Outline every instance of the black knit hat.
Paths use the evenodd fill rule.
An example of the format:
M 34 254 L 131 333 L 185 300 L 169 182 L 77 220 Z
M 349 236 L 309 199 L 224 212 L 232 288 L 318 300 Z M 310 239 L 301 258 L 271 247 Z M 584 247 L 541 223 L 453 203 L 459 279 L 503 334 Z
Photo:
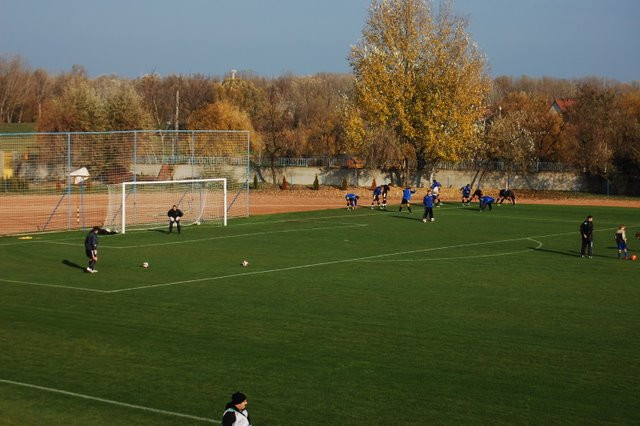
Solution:
M 231 398 L 231 402 L 235 405 L 241 404 L 243 402 L 248 399 L 247 398 L 246 395 L 240 392 L 235 392 L 237 393 L 232 394 Z

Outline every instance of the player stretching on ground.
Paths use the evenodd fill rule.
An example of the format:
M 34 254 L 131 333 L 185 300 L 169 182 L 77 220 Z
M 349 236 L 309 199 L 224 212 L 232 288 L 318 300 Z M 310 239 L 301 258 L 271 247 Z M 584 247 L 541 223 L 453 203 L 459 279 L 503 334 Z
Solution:
M 469 206 L 471 199 L 471 188 L 469 184 L 468 184 L 461 188 L 460 189 L 462 196 L 462 198 L 461 202 L 463 206 L 465 205 Z
M 390 185 L 388 184 L 383 184 L 382 187 L 382 198 L 383 196 L 382 207 L 384 209 L 386 209 L 387 205 L 387 199 L 388 193 L 390 190 Z
M 425 209 L 423 217 L 423 224 L 429 221 L 433 222 L 435 220 L 433 211 L 434 199 L 435 198 L 431 190 L 428 190 L 427 193 L 423 199 L 423 202 Z
M 501 189 L 499 192 L 498 201 L 497 199 L 496 204 L 501 204 L 505 200 L 509 200 L 514 206 L 516 203 L 516 196 L 514 192 L 512 190 L 508 189 Z
M 440 190 L 442 185 L 435 179 L 434 178 L 431 187 L 432 194 L 434 198 L 435 204 L 436 202 L 436 207 L 440 207 L 441 203 L 440 198 Z
M 183 215 L 183 212 L 179 209 L 178 209 L 176 205 L 173 205 L 171 209 L 168 211 L 167 215 L 169 218 L 169 233 L 171 233 L 173 229 L 173 225 L 176 224 L 178 234 L 182 233 L 181 232 L 181 229 L 180 220 Z
M 98 247 L 98 233 L 101 228 L 95 225 L 86 237 L 84 242 L 86 254 L 89 260 L 89 265 L 86 269 L 87 272 L 91 273 L 95 273 L 99 272 L 94 268 L 98 260 L 97 245 Z
M 345 195 L 345 198 L 347 206 L 347 210 L 354 210 L 356 209 L 359 196 L 353 193 L 349 193 Z
M 623 260 L 627 260 L 628 256 L 627 247 L 627 241 L 625 229 L 626 229 L 624 225 L 620 225 L 618 229 L 615 234 L 615 239 L 617 244 L 618 252 L 618 259 L 621 259 L 622 252 L 624 254 Z
M 403 197 L 401 203 L 401 205 L 398 212 L 401 212 L 404 205 L 406 205 L 409 213 L 412 213 L 410 201 L 411 199 L 411 195 L 415 193 L 410 187 L 408 187 L 403 190 Z
M 487 206 L 491 212 L 492 208 L 492 204 L 495 200 L 492 197 L 488 196 L 482 196 L 480 199 L 480 203 L 479 207 L 480 211 L 484 211 Z
M 371 205 L 371 209 L 374 209 L 374 202 L 377 203 L 378 208 L 380 209 L 381 207 L 380 200 L 380 196 L 382 193 L 382 187 L 377 185 L 373 191 L 373 197 Z

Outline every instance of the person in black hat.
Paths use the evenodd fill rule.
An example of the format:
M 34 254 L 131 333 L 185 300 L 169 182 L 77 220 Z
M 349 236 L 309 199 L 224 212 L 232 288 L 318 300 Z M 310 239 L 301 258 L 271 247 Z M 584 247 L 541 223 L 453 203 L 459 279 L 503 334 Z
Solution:
M 240 392 L 232 394 L 230 402 L 226 404 L 225 410 L 223 414 L 222 425 L 225 426 L 251 426 L 251 419 L 246 407 L 248 403 L 246 395 Z

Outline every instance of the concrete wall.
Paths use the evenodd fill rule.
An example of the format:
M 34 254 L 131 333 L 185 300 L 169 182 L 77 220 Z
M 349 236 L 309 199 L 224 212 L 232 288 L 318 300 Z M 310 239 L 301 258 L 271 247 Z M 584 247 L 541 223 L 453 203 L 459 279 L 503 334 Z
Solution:
M 585 178 L 580 174 L 569 172 L 541 172 L 526 174 L 498 171 L 486 172 L 480 182 L 479 186 L 489 188 L 500 188 L 509 187 L 515 189 L 559 190 L 564 191 L 582 191 L 587 190 L 587 183 Z M 317 175 L 320 184 L 339 186 L 345 177 L 350 186 L 369 187 L 375 178 L 377 184 L 393 181 L 391 176 L 378 170 L 360 169 L 332 169 L 308 167 L 276 168 L 276 182 L 281 183 L 284 175 L 290 184 L 311 185 Z M 472 171 L 448 170 L 441 170 L 436 173 L 435 178 L 445 187 L 459 188 L 472 182 L 476 173 Z M 262 181 L 272 182 L 272 175 L 269 169 L 252 170 L 252 176 L 257 173 Z M 413 177 L 412 186 L 429 186 L 429 176 Z M 474 187 L 478 186 L 478 174 Z

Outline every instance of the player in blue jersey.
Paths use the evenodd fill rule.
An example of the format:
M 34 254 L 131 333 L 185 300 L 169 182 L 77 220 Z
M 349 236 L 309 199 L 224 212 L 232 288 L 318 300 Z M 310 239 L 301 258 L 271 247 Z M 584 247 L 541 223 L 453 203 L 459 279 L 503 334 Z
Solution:
M 462 199 L 461 201 L 462 205 L 469 205 L 471 200 L 471 188 L 470 184 L 468 184 L 460 188 L 461 193 L 462 195 Z
M 382 193 L 382 186 L 376 186 L 373 191 L 373 197 L 371 205 L 371 209 L 374 209 L 374 203 L 377 203 L 378 209 L 382 208 L 380 202 L 380 196 Z
M 406 205 L 409 213 L 412 213 L 411 206 L 410 202 L 412 194 L 415 194 L 415 190 L 414 192 L 410 187 L 406 187 L 403 191 L 403 197 L 401 203 L 401 205 L 398 212 L 401 212 L 404 206 Z
M 484 211 L 487 206 L 491 212 L 492 209 L 492 205 L 495 201 L 493 197 L 487 196 L 483 196 L 481 197 L 480 198 L 480 211 Z
M 440 207 L 441 203 L 440 198 L 440 191 L 442 186 L 440 182 L 439 182 L 435 179 L 433 179 L 431 187 L 432 194 L 434 198 L 435 204 L 436 202 L 436 207 Z
M 347 206 L 347 210 L 354 210 L 357 208 L 357 204 L 359 197 L 359 196 L 353 193 L 349 193 L 345 195 L 345 198 Z
M 427 194 L 423 197 L 423 204 L 425 209 L 423 217 L 423 224 L 429 221 L 433 222 L 435 220 L 433 211 L 434 199 L 435 198 L 431 190 L 428 190 Z

